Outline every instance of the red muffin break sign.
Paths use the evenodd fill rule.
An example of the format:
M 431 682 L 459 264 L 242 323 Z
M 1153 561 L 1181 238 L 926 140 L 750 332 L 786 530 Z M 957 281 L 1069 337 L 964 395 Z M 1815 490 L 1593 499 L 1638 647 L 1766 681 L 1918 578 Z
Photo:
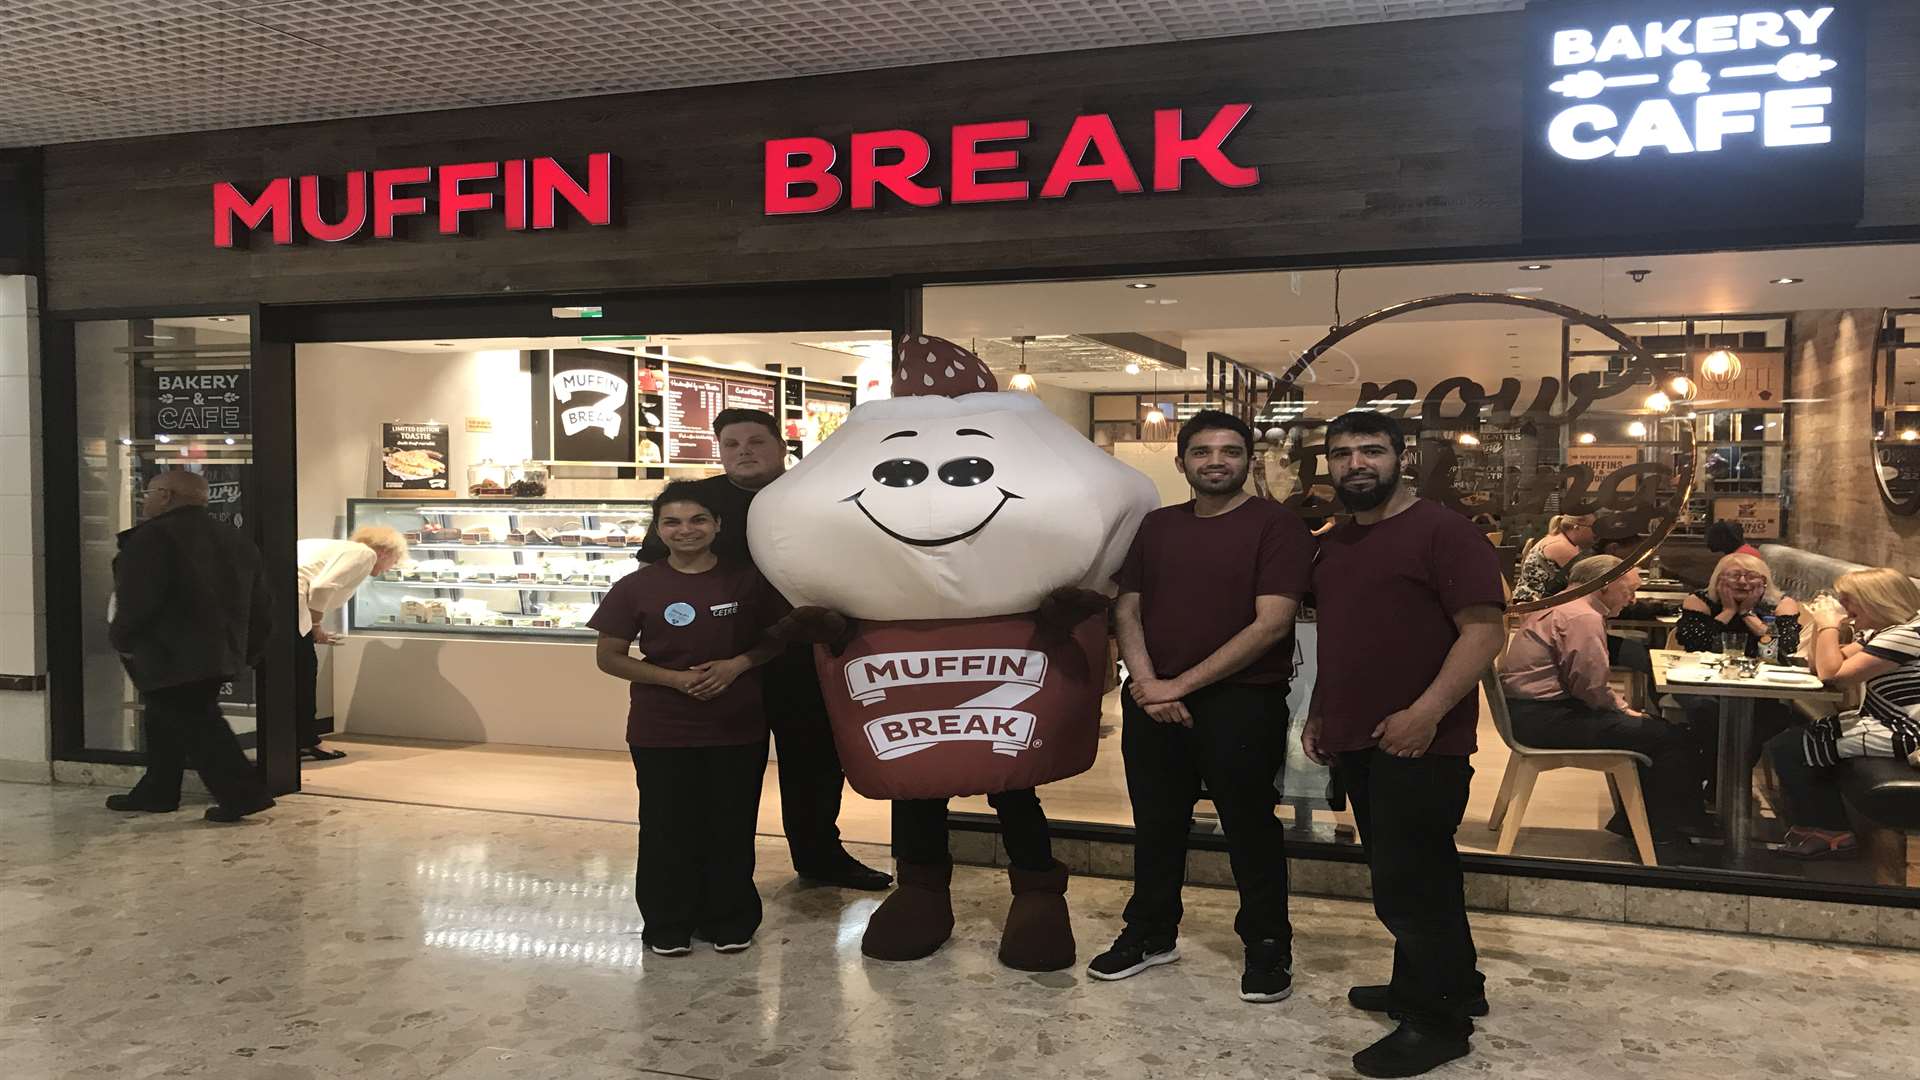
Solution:
M 1031 786 L 1072 775 L 1089 767 L 1096 747 L 1105 638 L 1104 617 L 1089 618 L 1070 636 L 1043 642 L 1031 617 L 862 623 L 860 633 L 838 658 L 821 649 L 816 657 L 844 766 L 856 791 L 873 798 L 946 797 L 959 776 L 979 793 Z

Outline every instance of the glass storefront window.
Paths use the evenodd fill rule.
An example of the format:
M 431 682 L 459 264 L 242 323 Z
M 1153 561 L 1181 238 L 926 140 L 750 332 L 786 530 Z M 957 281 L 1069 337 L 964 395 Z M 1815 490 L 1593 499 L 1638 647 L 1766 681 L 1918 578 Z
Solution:
M 239 528 L 248 528 L 247 495 L 251 487 L 252 418 L 250 320 L 237 315 L 81 322 L 74 326 L 79 470 L 83 745 L 89 751 L 141 751 L 138 699 L 108 638 L 107 619 L 113 592 L 113 565 L 119 534 L 139 523 L 141 495 L 148 481 L 162 470 L 185 468 L 205 475 L 211 488 L 210 511 Z M 251 672 L 222 691 L 223 711 L 248 745 L 255 728 Z
M 995 356 L 1022 342 L 1042 400 L 1100 446 L 1154 478 L 1167 506 L 1191 497 L 1175 465 L 1173 437 L 1195 409 L 1219 407 L 1250 421 L 1258 440 L 1252 486 L 1319 528 L 1343 513 L 1326 476 L 1321 429 L 1349 409 L 1394 414 L 1408 433 L 1407 481 L 1477 523 L 1497 552 L 1510 586 L 1557 516 L 1598 513 L 1577 557 L 1610 553 L 1638 559 L 1647 581 L 1611 626 L 1613 684 L 1636 708 L 1666 718 L 1685 736 L 1693 840 L 1659 847 L 1662 866 L 1723 869 L 1840 884 L 1907 884 L 1903 870 L 1865 857 L 1805 860 L 1786 850 L 1796 813 L 1762 746 L 1858 702 L 1858 687 L 1781 693 L 1754 706 L 1733 746 L 1717 739 L 1723 700 L 1667 679 L 1703 658 L 1675 655 L 1680 612 L 1712 579 L 1730 524 L 1766 556 L 1769 604 L 1808 603 L 1859 564 L 1920 572 L 1912 517 L 1920 485 L 1905 478 L 1920 407 L 1920 316 L 1900 312 L 1902 272 L 1920 250 L 1882 247 L 1560 262 L 1556 265 L 1461 264 L 929 287 L 924 296 L 925 329 Z M 1502 787 L 1527 750 L 1499 730 L 1483 695 L 1472 799 L 1458 838 L 1463 851 L 1626 864 L 1646 861 L 1616 816 L 1616 795 L 1603 771 L 1543 771 L 1523 808 Z M 1355 841 L 1351 812 L 1329 801 L 1328 775 L 1299 754 L 1297 733 L 1315 671 L 1314 623 L 1308 611 L 1298 625 L 1288 766 L 1275 779 L 1296 835 L 1338 845 Z M 1109 695 L 1095 768 L 1041 792 L 1053 819 L 1130 827 L 1117 690 Z M 1479 293 L 1375 321 L 1314 358 L 1291 384 L 1277 379 L 1336 326 L 1413 300 Z M 1780 616 L 1806 629 L 1780 658 L 1805 670 L 1812 616 Z M 1851 808 L 1861 847 L 1899 823 L 1873 822 Z M 1592 319 L 1513 305 L 1529 298 L 1562 304 Z M 1200 801 L 1196 829 L 1218 831 L 1206 800 Z M 954 805 L 985 814 L 984 799 Z

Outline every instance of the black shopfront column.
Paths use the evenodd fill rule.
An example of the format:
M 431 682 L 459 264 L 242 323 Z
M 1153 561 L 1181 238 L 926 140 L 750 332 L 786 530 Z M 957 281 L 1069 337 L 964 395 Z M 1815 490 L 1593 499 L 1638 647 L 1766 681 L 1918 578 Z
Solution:
M 271 793 L 278 795 L 300 790 L 300 771 L 293 716 L 296 650 L 300 643 L 294 619 L 298 610 L 297 559 L 297 471 L 294 348 L 281 318 L 271 309 L 260 309 L 253 318 L 254 456 L 257 508 L 255 539 L 260 546 L 274 603 L 276 624 L 267 655 L 257 674 L 257 762 Z

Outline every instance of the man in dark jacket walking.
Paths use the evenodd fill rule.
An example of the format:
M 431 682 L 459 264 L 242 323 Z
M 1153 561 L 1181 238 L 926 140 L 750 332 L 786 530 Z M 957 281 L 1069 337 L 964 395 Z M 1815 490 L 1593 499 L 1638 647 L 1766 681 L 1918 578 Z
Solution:
M 115 608 L 109 635 L 140 695 L 149 768 L 132 792 L 107 799 L 110 810 L 168 812 L 178 809 L 183 769 L 190 760 L 217 802 L 204 813 L 208 821 L 231 822 L 274 805 L 219 709 L 220 686 L 262 657 L 271 627 L 271 606 L 259 551 L 245 536 L 207 513 L 208 485 L 201 475 L 176 468 L 156 475 L 145 488 L 143 523 L 121 534 L 115 565 Z

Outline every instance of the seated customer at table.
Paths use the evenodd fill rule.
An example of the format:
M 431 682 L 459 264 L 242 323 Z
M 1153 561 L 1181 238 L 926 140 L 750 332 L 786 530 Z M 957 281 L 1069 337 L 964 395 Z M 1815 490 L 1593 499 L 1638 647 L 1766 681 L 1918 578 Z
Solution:
M 1512 601 L 1518 604 L 1535 601 L 1559 592 L 1567 587 L 1569 569 L 1585 547 L 1596 540 L 1594 515 L 1558 515 L 1549 522 L 1546 535 L 1532 548 L 1516 570 Z
M 1815 673 L 1832 684 L 1866 686 L 1861 707 L 1813 722 L 1804 729 L 1784 732 L 1768 742 L 1766 750 L 1780 783 L 1784 819 L 1791 825 L 1781 852 L 1808 859 L 1852 855 L 1858 848 L 1835 777 L 1835 768 L 1843 758 L 1870 757 L 1906 758 L 1920 748 L 1920 589 L 1898 569 L 1876 568 L 1845 574 L 1834 584 L 1839 603 L 1817 603 L 1808 609 L 1814 627 L 1809 652 Z M 1850 625 L 1855 641 L 1843 646 L 1841 640 Z
M 1721 653 L 1725 634 L 1743 635 L 1743 655 L 1758 656 L 1761 639 L 1771 632 L 1781 661 L 1799 651 L 1802 635 L 1799 605 L 1775 589 L 1767 563 L 1756 556 L 1734 553 L 1719 559 L 1705 589 L 1687 596 L 1672 636 L 1675 647 L 1694 652 Z M 1714 801 L 1720 704 L 1716 698 L 1699 695 L 1677 695 L 1687 717 L 1696 752 L 1707 780 L 1707 800 Z M 1780 700 L 1755 700 L 1749 768 L 1758 762 L 1762 743 L 1797 723 L 1791 707 Z
M 1757 556 L 1734 553 L 1723 557 L 1715 566 L 1706 588 L 1686 597 L 1674 635 L 1681 648 L 1698 652 L 1722 652 L 1722 634 L 1745 634 L 1745 656 L 1757 656 L 1760 641 L 1771 632 L 1778 646 L 1777 655 L 1783 659 L 1798 651 L 1801 635 L 1798 603 L 1776 590 L 1767 564 Z
M 1616 749 L 1640 752 L 1652 759 L 1652 767 L 1639 769 L 1656 843 L 1684 841 L 1680 828 L 1695 813 L 1699 786 L 1692 753 L 1682 729 L 1660 718 L 1635 711 L 1609 684 L 1606 620 L 1627 605 L 1641 581 L 1636 568 L 1596 593 L 1529 615 L 1515 630 L 1500 670 L 1515 738 L 1526 745 L 1543 749 Z M 1622 561 L 1614 556 L 1592 556 L 1575 564 L 1568 585 L 1586 585 L 1613 570 Z M 1606 828 L 1620 835 L 1631 835 L 1623 816 L 1618 813 Z

